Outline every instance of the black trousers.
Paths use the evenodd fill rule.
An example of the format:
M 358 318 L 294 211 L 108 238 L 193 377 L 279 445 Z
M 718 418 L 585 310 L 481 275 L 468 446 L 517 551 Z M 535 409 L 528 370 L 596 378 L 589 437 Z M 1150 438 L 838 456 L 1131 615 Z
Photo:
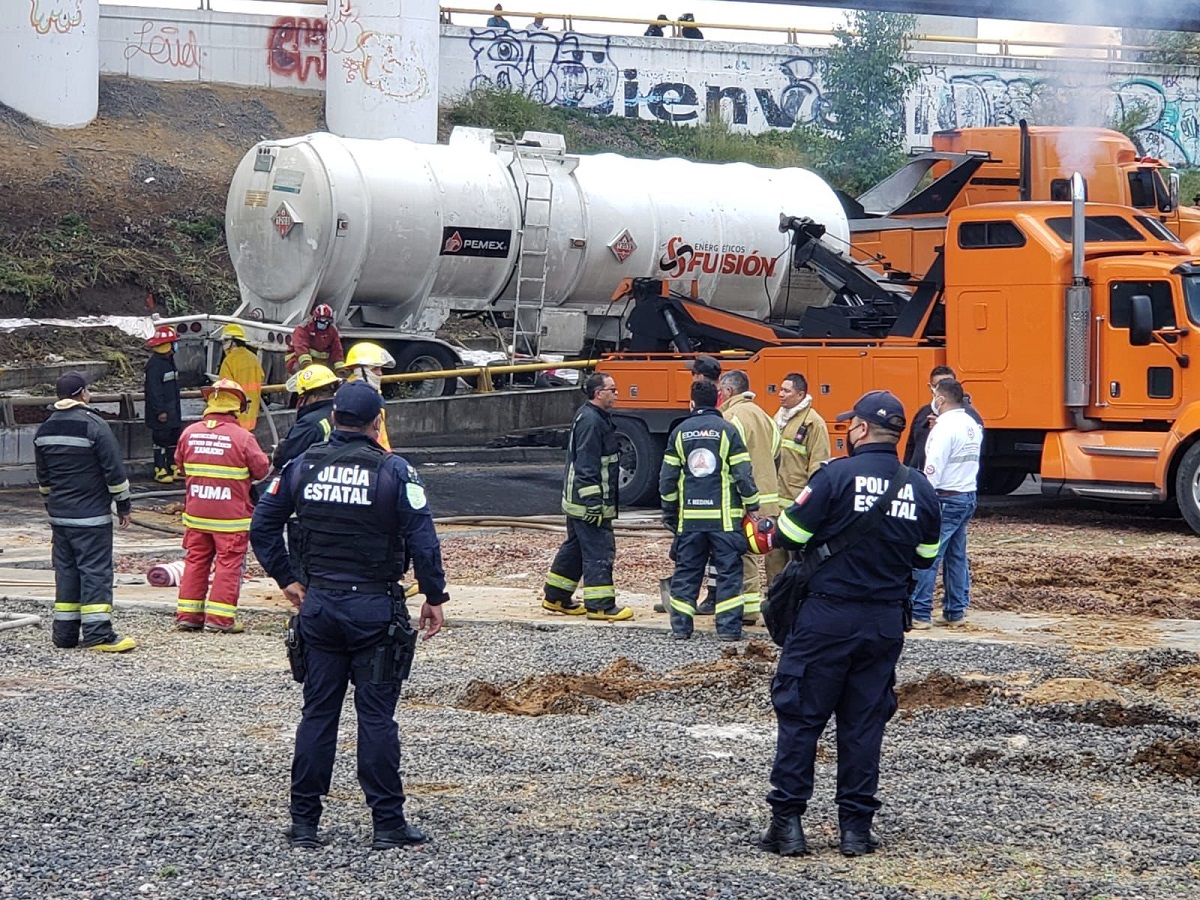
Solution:
M 884 727 L 898 708 L 894 690 L 895 668 L 903 646 L 903 604 L 892 604 L 834 599 L 818 595 L 808 597 L 800 608 L 795 625 L 782 650 L 772 688 L 772 700 L 778 723 L 777 751 L 767 801 L 780 814 L 803 814 L 813 792 L 816 745 L 831 715 L 836 716 L 837 768 L 836 798 L 842 830 L 867 831 L 880 804 L 876 798 Z
M 694 531 L 676 536 L 674 547 L 676 565 L 671 581 L 671 600 L 670 619 L 673 631 L 680 634 L 691 634 L 698 596 L 709 559 L 716 572 L 716 628 L 719 634 L 740 635 L 742 630 L 743 607 L 742 586 L 743 576 L 741 556 L 748 549 L 745 537 L 738 532 Z
M 297 729 L 292 771 L 290 814 L 294 823 L 317 825 L 323 811 L 321 797 L 329 794 L 337 748 L 338 728 L 348 683 L 353 683 L 357 723 L 357 774 L 378 831 L 402 827 L 404 796 L 400 772 L 400 745 L 395 712 L 402 685 L 370 683 L 375 648 L 385 641 L 394 603 L 389 594 L 361 595 L 355 592 L 312 588 L 306 595 L 298 620 L 304 644 L 306 670 L 303 688 L 304 703 L 301 721 Z
M 75 527 L 52 525 L 52 560 L 55 573 L 55 603 L 52 636 L 54 646 L 67 648 L 79 645 L 81 625 L 85 647 L 110 642 L 116 638 L 111 621 L 114 570 L 113 559 L 113 529 L 110 525 Z
M 613 583 L 613 568 L 615 560 L 615 538 L 611 522 L 597 526 L 568 516 L 566 520 L 567 538 L 560 546 L 553 561 L 545 582 L 545 596 L 548 600 L 563 602 L 571 599 L 581 579 L 584 584 L 583 599 L 588 610 L 597 611 L 612 609 L 616 604 L 615 587 Z
M 169 471 L 174 464 L 176 446 L 181 435 L 182 428 L 157 425 L 153 425 L 150 430 L 154 447 L 154 465 L 156 469 L 164 469 Z

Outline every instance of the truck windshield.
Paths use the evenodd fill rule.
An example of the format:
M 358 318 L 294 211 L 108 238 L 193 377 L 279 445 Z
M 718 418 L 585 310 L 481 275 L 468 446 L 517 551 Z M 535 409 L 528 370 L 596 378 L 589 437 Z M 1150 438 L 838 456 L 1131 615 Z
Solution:
M 1189 320 L 1194 324 L 1200 325 L 1200 274 L 1182 275 L 1185 303 Z

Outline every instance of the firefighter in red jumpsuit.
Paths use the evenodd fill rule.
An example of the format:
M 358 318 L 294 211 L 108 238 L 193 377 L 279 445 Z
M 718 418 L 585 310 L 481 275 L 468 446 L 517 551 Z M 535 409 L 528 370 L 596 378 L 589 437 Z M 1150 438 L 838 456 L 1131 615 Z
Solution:
M 332 308 L 327 304 L 317 304 L 309 319 L 294 329 L 291 340 L 291 349 L 285 358 L 287 373 L 293 374 L 316 362 L 336 371 L 342 368 L 345 356 L 339 333 L 333 321 L 334 316 Z
M 271 464 L 252 433 L 239 426 L 238 416 L 248 405 L 246 394 L 236 382 L 222 378 L 202 391 L 207 402 L 203 418 L 184 429 L 176 449 L 176 463 L 185 476 L 184 538 L 185 568 L 180 582 L 176 624 L 179 630 L 237 633 L 243 630 L 236 615 L 253 506 L 250 491 L 252 482 L 265 478 Z

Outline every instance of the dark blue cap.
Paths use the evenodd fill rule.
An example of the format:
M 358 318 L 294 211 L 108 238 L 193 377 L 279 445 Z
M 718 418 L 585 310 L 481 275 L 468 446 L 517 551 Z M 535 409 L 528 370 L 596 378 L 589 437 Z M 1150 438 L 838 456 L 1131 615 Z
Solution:
M 905 429 L 907 422 L 904 408 L 900 400 L 892 393 L 882 390 L 867 392 L 857 402 L 852 410 L 839 414 L 836 418 L 838 422 L 857 417 L 868 423 L 899 433 Z
M 357 427 L 365 426 L 373 422 L 383 408 L 383 400 L 378 391 L 365 381 L 356 381 L 343 384 L 337 391 L 334 397 L 333 409 L 336 424 Z
M 56 394 L 61 399 L 67 399 L 76 397 L 82 393 L 88 384 L 86 376 L 78 372 L 66 372 L 56 380 Z

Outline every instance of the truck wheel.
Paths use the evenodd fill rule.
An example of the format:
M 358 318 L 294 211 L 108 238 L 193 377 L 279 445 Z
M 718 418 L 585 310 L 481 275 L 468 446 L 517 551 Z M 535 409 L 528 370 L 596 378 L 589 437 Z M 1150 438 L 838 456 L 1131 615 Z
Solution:
M 1192 445 L 1184 454 L 1177 471 L 1175 482 L 1175 495 L 1179 510 L 1187 523 L 1196 533 L 1200 535 L 1200 443 Z
M 1003 468 L 989 468 L 985 467 L 981 470 L 978 480 L 978 492 L 985 496 L 1001 496 L 1010 494 L 1019 488 L 1026 480 L 1027 474 L 1023 469 Z
M 437 371 L 458 368 L 459 362 L 457 356 L 450 348 L 440 344 L 415 342 L 402 345 L 396 355 L 396 365 L 393 374 Z M 390 383 L 386 386 L 385 395 L 392 399 L 426 399 L 454 395 L 457 390 L 458 377 L 452 378 Z
M 662 435 L 651 435 L 645 424 L 638 420 L 617 416 L 614 420 L 618 438 L 620 458 L 620 501 L 623 506 L 658 506 L 658 477 L 662 462 L 665 439 Z

